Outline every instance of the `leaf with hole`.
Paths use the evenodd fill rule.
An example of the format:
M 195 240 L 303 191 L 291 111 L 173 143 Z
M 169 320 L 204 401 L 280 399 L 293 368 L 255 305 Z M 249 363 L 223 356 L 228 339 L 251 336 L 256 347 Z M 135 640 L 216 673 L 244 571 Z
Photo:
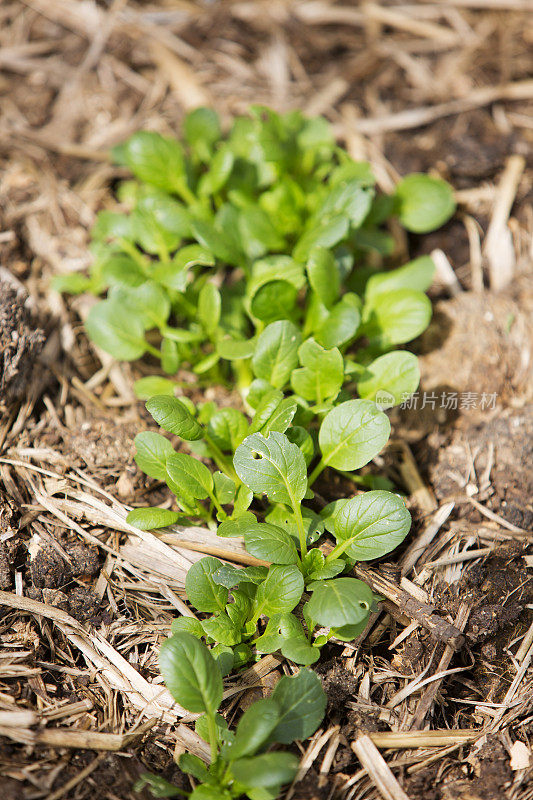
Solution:
M 270 500 L 277 503 L 285 503 L 293 507 L 302 500 L 307 490 L 307 471 L 304 457 L 300 449 L 289 441 L 284 434 L 274 431 L 267 438 L 258 433 L 248 436 L 237 449 L 234 458 L 234 465 L 238 475 L 245 485 L 256 494 L 265 493 Z

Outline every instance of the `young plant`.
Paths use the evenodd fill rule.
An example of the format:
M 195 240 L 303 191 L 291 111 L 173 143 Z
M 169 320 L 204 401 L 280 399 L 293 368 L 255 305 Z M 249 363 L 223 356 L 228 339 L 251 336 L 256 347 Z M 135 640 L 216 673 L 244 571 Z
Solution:
M 306 401 L 320 405 L 338 392 L 346 377 L 358 384 L 360 397 L 372 397 L 373 388 L 393 370 L 395 386 L 406 368 L 402 361 L 379 362 L 380 356 L 419 335 L 429 323 L 430 305 L 424 293 L 431 281 L 434 266 L 427 256 L 391 273 L 378 271 L 374 265 L 391 255 L 395 245 L 387 230 L 388 219 L 396 216 L 408 231 L 425 232 L 440 226 L 455 212 L 452 190 L 444 181 L 423 175 L 406 176 L 391 196 L 378 193 L 369 164 L 354 161 L 337 144 L 325 119 L 306 119 L 299 111 L 281 115 L 261 107 L 253 107 L 250 116 L 236 118 L 228 135 L 223 135 L 217 115 L 210 109 L 198 108 L 185 118 L 182 141 L 141 130 L 112 152 L 116 162 L 132 171 L 136 180 L 123 183 L 119 189 L 120 211 L 101 211 L 93 230 L 93 264 L 90 276 L 61 276 L 54 285 L 65 291 L 107 292 L 107 298 L 94 306 L 85 324 L 92 340 L 119 360 L 136 360 L 148 353 L 161 361 L 163 371 L 173 376 L 181 364 L 218 381 L 229 378 L 227 361 L 232 363 L 241 388 L 248 388 L 253 374 L 279 388 L 290 387 Z M 327 356 L 335 380 L 323 386 L 313 387 L 309 375 L 334 347 L 342 353 Z M 295 383 L 282 365 L 269 369 L 269 355 L 281 341 L 296 371 Z M 173 382 L 161 378 L 138 387 L 143 397 L 173 389 Z M 380 384 L 394 398 L 398 393 Z
M 160 667 L 167 687 L 177 702 L 190 712 L 201 715 L 196 722 L 196 732 L 208 742 L 211 754 L 210 763 L 206 764 L 197 756 L 187 753 L 181 755 L 178 762 L 182 771 L 194 777 L 198 784 L 192 792 L 184 792 L 156 775 L 144 774 L 135 788 L 139 790 L 148 784 L 156 797 L 188 797 L 192 800 L 230 800 L 247 796 L 251 800 L 276 800 L 283 785 L 293 780 L 298 770 L 298 758 L 293 753 L 270 749 L 277 743 L 286 745 L 311 736 L 324 717 L 326 698 L 319 679 L 313 672 L 303 669 L 294 677 L 281 677 L 270 697 L 258 700 L 243 713 L 234 732 L 229 730 L 226 721 L 218 712 L 223 696 L 222 676 L 219 667 L 206 646 L 187 633 L 179 633 L 166 640 L 161 647 Z
M 183 617 L 175 620 L 174 631 L 184 630 L 217 646 L 215 655 L 222 658 L 228 671 L 251 658 L 252 652 L 271 652 L 279 650 L 297 663 L 310 664 L 318 659 L 320 648 L 332 637 L 351 640 L 364 628 L 374 601 L 371 590 L 362 582 L 350 576 L 339 577 L 357 561 L 377 558 L 393 550 L 409 532 L 411 518 L 400 496 L 379 489 L 326 506 L 319 514 L 301 502 L 313 499 L 312 485 L 326 466 L 345 471 L 358 470 L 376 456 L 388 440 L 390 425 L 387 416 L 370 400 L 351 400 L 340 404 L 325 415 L 318 432 L 319 459 L 308 478 L 308 468 L 315 457 L 312 437 L 293 435 L 294 442 L 280 430 L 249 433 L 236 448 L 231 470 L 240 488 L 227 473 L 220 472 L 232 483 L 233 513 L 219 509 L 219 536 L 243 536 L 247 551 L 265 564 L 239 569 L 207 556 L 191 566 L 186 578 L 186 592 L 191 603 L 198 611 L 213 614 L 203 621 Z M 160 436 L 161 446 L 156 469 L 148 473 L 166 480 L 183 508 L 183 495 L 211 499 L 216 508 L 222 504 L 216 495 L 215 480 L 206 466 L 187 454 L 174 453 L 169 441 Z M 164 429 L 187 438 L 195 436 L 209 447 L 212 439 L 178 400 L 166 396 L 152 398 L 146 405 Z M 127 520 L 141 527 L 153 527 L 169 523 L 172 512 L 159 509 L 135 509 Z M 264 511 L 260 522 L 248 508 L 254 497 L 265 495 L 270 504 Z M 313 545 L 326 529 L 337 542 L 328 555 Z M 292 613 L 299 604 L 305 591 L 312 594 L 301 610 L 305 625 Z M 138 444 L 137 462 L 146 471 L 146 454 Z M 269 620 L 264 632 L 258 636 L 258 625 L 265 618 Z M 228 465 L 218 459 L 218 466 L 223 470 Z M 314 637 L 316 628 L 328 630 Z M 149 434 L 139 434 L 141 445 Z M 179 460 L 179 474 L 174 467 Z

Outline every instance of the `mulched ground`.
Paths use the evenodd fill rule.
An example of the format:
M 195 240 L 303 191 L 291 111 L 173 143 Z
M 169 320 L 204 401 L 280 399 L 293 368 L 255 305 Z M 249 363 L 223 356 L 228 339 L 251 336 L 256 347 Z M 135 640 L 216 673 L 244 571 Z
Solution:
M 112 188 L 119 172 L 107 162 L 106 150 L 140 127 L 175 133 L 187 108 L 212 103 L 227 121 L 254 102 L 327 116 L 353 157 L 369 159 L 384 190 L 405 172 L 430 170 L 450 180 L 458 192 L 459 213 L 442 231 L 403 242 L 412 255 L 440 250 L 446 255 L 431 295 L 436 304 L 433 323 L 417 344 L 423 375 L 416 407 L 394 411 L 394 438 L 377 466 L 408 494 L 415 523 L 407 543 L 378 574 L 397 599 L 406 591 L 421 604 L 416 616 L 405 616 L 402 605 L 389 599 L 364 639 L 352 645 L 330 647 L 318 667 L 329 701 L 327 718 L 302 755 L 306 774 L 287 798 L 381 798 L 350 746 L 361 730 L 375 736 L 389 766 L 411 800 L 526 800 L 532 796 L 533 635 L 531 566 L 532 406 L 530 371 L 532 331 L 533 42 L 529 0 L 437 3 L 227 2 L 80 3 L 69 0 L 10 0 L 0 10 L 0 591 L 0 720 L 0 774 L 6 799 L 133 799 L 133 781 L 146 767 L 180 781 L 173 759 L 174 749 L 199 747 L 158 690 L 157 650 L 182 602 L 184 570 L 199 556 L 174 535 L 140 541 L 124 522 L 126 506 L 165 501 L 165 492 L 138 472 L 133 461 L 133 435 L 151 423 L 130 389 L 144 365 L 117 365 L 87 342 L 82 328 L 85 300 L 66 301 L 50 290 L 50 276 L 87 267 L 87 234 L 97 209 L 113 205 Z M 232 679 L 243 691 L 226 705 L 230 716 L 273 683 L 288 666 L 269 656 L 251 673 Z M 466 643 L 457 651 L 428 634 L 426 605 L 463 631 Z M 505 192 L 510 195 L 503 235 L 487 236 Z M 432 746 L 424 730 L 450 730 L 447 745 Z M 493 243 L 508 233 L 512 243 L 501 258 Z M 211 388 L 204 396 L 226 403 L 228 395 Z M 405 735 L 401 746 L 386 739 L 396 731 Z M 341 484 L 326 487 L 332 495 L 350 490 Z M 512 280 L 494 293 L 503 271 Z

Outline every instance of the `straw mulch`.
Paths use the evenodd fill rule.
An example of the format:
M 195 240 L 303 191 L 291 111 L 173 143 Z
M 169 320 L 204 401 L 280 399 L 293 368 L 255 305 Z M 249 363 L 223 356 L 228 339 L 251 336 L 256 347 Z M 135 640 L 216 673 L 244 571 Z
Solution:
M 2 300 L 29 296 L 15 320 L 25 381 L 22 388 L 1 375 L 0 424 L 0 770 L 4 799 L 132 798 L 134 778 L 146 768 L 173 777 L 172 756 L 186 749 L 204 756 L 205 745 L 177 712 L 158 675 L 157 650 L 176 614 L 192 614 L 185 601 L 184 576 L 190 564 L 206 552 L 243 564 L 248 554 L 203 530 L 142 535 L 124 521 L 130 506 L 170 502 L 163 488 L 139 475 L 133 460 L 133 435 L 150 424 L 131 387 L 143 366 L 119 365 L 87 343 L 81 323 L 88 301 L 61 299 L 49 286 L 51 275 L 86 269 L 88 232 L 97 210 L 113 204 L 112 186 L 119 173 L 108 161 L 107 149 L 142 127 L 174 134 L 186 110 L 203 104 L 216 106 L 225 123 L 253 103 L 326 115 L 352 156 L 370 161 L 385 191 L 405 172 L 431 170 L 450 180 L 456 189 L 460 213 L 441 233 L 402 244 L 414 253 L 433 251 L 438 265 L 436 321 L 448 318 L 447 342 L 425 338 L 421 347 L 423 376 L 428 388 L 457 381 L 498 393 L 497 407 L 484 415 L 461 409 L 444 423 L 437 410 L 396 416 L 395 438 L 379 466 L 409 493 L 416 525 L 400 560 L 388 569 L 360 572 L 387 599 L 363 638 L 343 649 L 339 645 L 319 668 L 331 703 L 323 725 L 302 751 L 301 779 L 285 795 L 294 798 L 520 800 L 532 799 L 533 641 L 530 535 L 532 517 L 524 472 L 530 458 L 531 398 L 527 380 L 531 349 L 532 178 L 533 108 L 533 23 L 530 0 L 336 3 L 325 0 L 243 0 L 239 2 L 7 0 L 0 7 L 0 288 Z M 248 671 L 227 681 L 224 711 L 230 719 L 293 666 L 269 655 Z M 470 320 L 466 338 L 460 324 Z

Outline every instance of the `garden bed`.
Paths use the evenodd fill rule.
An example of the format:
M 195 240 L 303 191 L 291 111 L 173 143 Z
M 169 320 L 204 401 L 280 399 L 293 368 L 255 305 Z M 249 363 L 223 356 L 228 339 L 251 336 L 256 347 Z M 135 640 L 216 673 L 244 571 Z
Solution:
M 87 312 L 85 299 L 65 300 L 49 287 L 52 276 L 88 267 L 87 233 L 97 210 L 112 205 L 112 188 L 125 172 L 107 162 L 106 150 L 142 127 L 175 133 L 186 109 L 213 104 L 226 122 L 254 102 L 326 115 L 352 156 L 369 160 L 384 192 L 406 172 L 433 170 L 455 186 L 460 211 L 441 231 L 404 240 L 411 257 L 439 250 L 432 325 L 412 348 L 419 353 L 423 381 L 415 401 L 391 412 L 394 435 L 379 459 L 380 471 L 406 494 L 414 523 L 406 542 L 387 560 L 364 574 L 385 598 L 380 614 L 360 642 L 327 645 L 316 667 L 328 696 L 327 714 L 318 732 L 302 748 L 303 779 L 285 794 L 297 798 L 380 798 L 352 745 L 361 731 L 372 737 L 410 800 L 528 798 L 531 788 L 531 605 L 531 385 L 530 380 L 532 285 L 531 162 L 533 92 L 526 2 L 413 6 L 239 3 L 82 4 L 33 0 L 3 8 L 0 145 L 2 195 L 0 311 L 3 366 L 0 427 L 0 769 L 6 798 L 134 798 L 133 782 L 146 769 L 180 782 L 173 750 L 201 751 L 202 744 L 176 714 L 158 682 L 158 652 L 173 619 L 184 607 L 184 571 L 205 552 L 246 563 L 243 549 L 205 534 L 138 534 L 125 521 L 127 507 L 166 503 L 169 490 L 143 475 L 133 461 L 135 433 L 156 427 L 131 388 L 150 369 L 143 363 L 119 364 L 90 344 L 81 323 Z M 230 719 L 294 667 L 274 654 L 226 683 L 233 690 L 224 708 Z M 185 395 L 226 405 L 240 402 L 232 388 L 201 386 L 193 373 L 181 373 Z M 332 500 L 354 490 L 342 477 L 324 475 L 319 492 Z M 430 731 L 450 731 L 435 745 Z

